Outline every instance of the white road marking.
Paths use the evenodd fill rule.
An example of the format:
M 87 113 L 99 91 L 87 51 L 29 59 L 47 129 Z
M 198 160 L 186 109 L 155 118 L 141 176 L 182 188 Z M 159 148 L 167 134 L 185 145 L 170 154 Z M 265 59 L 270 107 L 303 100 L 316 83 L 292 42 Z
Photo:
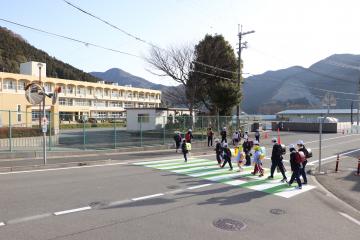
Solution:
M 349 135 L 341 136 L 337 137 L 322 139 L 322 141 L 327 141 L 336 139 L 350 137 L 350 136 L 359 135 L 357 134 L 351 134 Z M 319 140 L 313 140 L 315 141 L 310 141 L 304 143 L 307 144 L 319 142 Z
M 111 207 L 120 205 L 124 204 L 129 203 L 132 201 L 128 199 L 124 200 L 123 200 L 111 202 L 108 204 L 108 207 Z
M 165 163 L 176 162 L 184 159 L 182 158 L 175 158 L 173 159 L 163 160 L 149 161 L 135 162 L 132 164 L 137 165 L 144 165 L 148 164 Z
M 33 216 L 25 217 L 11 220 L 6 223 L 8 224 L 14 224 L 28 221 L 37 220 L 43 218 L 49 217 L 53 214 L 47 213 L 45 214 L 35 215 Z
M 182 161 L 177 162 L 165 163 L 153 164 L 149 165 L 145 165 L 143 166 L 157 168 L 165 167 L 178 164 L 181 165 L 181 164 L 185 164 L 183 158 Z M 211 160 L 205 159 L 190 159 L 191 163 L 210 162 L 209 161 Z
M 128 162 L 122 162 L 120 163 L 100 164 L 98 165 L 80 166 L 71 167 L 61 168 L 43 169 L 31 170 L 24 171 L 20 171 L 8 172 L 0 173 L 0 175 L 21 174 L 19 173 L 34 173 L 39 172 L 56 171 L 64 170 L 77 169 L 85 168 L 102 167 L 110 166 L 123 165 L 127 165 L 130 163 Z
M 247 181 L 241 180 L 233 180 L 229 181 L 223 183 L 225 184 L 232 185 L 233 186 L 237 186 L 242 184 L 247 183 Z
M 225 172 L 229 172 L 228 169 L 223 169 L 222 167 L 222 169 L 217 166 L 213 168 L 218 168 L 217 170 L 209 171 L 202 172 L 193 174 L 189 174 L 189 176 L 195 177 L 199 177 L 211 174 L 215 174 Z
M 228 174 L 217 176 L 206 178 L 204 178 L 204 179 L 212 181 L 215 181 L 225 179 L 237 177 L 242 177 L 240 176 L 245 175 L 251 173 L 251 171 L 245 171 L 243 172 L 238 173 L 240 172 L 238 172 L 230 174 Z
M 356 149 L 356 150 L 349 151 L 344 153 L 339 154 L 339 156 L 341 156 L 349 154 L 355 152 L 360 151 L 360 149 Z M 337 156 L 338 155 L 334 155 L 326 158 L 322 158 L 322 163 L 327 161 L 328 160 L 333 159 L 331 158 L 336 158 Z M 319 160 L 315 160 L 310 162 L 309 161 L 309 165 L 312 165 L 318 162 L 319 162 Z
M 356 224 L 360 226 L 360 221 L 359 221 L 345 213 L 341 212 L 339 212 L 339 214 L 351 221 Z
M 248 187 L 250 189 L 258 191 L 262 191 L 270 188 L 282 185 L 284 185 L 284 183 L 282 182 L 277 181 L 279 180 L 274 180 L 272 181 L 271 181 L 267 183 L 256 185 Z
M 186 169 L 175 170 L 171 170 L 170 172 L 179 173 L 184 173 L 191 172 L 197 170 L 208 169 L 212 169 L 219 168 L 219 166 L 214 164 L 214 166 L 203 166 L 197 167 Z
M 0 227 L 5 226 L 5 223 L 4 222 L 0 222 Z
M 135 198 L 130 199 L 133 201 L 145 200 L 146 199 L 153 198 L 165 195 L 162 193 L 157 193 L 159 194 L 155 194 L 141 197 Z
M 202 188 L 205 187 L 212 185 L 214 185 L 210 183 L 210 184 L 197 185 L 195 186 L 189 187 L 186 189 L 191 190 Z
M 67 214 L 77 212 L 88 210 L 93 209 L 89 206 L 84 207 L 80 208 L 79 208 L 62 211 L 56 212 L 54 214 L 55 216 Z
M 214 164 L 210 161 L 205 161 L 207 162 L 193 163 L 185 163 L 178 165 L 174 166 L 160 167 L 156 167 L 156 169 L 163 170 L 170 170 L 179 168 L 184 167 L 202 166 L 204 166 L 204 164 Z
M 295 188 L 290 188 L 282 190 L 281 192 L 275 193 L 275 195 L 280 196 L 286 198 L 290 198 L 297 195 L 305 192 L 315 188 L 315 186 L 307 185 L 303 185 L 301 190 Z

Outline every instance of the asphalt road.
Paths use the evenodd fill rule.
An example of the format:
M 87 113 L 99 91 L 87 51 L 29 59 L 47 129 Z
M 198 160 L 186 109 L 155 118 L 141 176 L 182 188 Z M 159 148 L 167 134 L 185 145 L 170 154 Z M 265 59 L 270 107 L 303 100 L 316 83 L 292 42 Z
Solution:
M 16 173 L 0 173 L 0 239 L 34 239 L 38 240 L 49 239 L 205 239 L 343 239 L 351 240 L 360 238 L 360 214 L 333 198 L 310 178 L 310 184 L 316 188 L 290 198 L 285 198 L 247 188 L 241 188 L 186 175 L 132 164 L 147 160 L 152 161 L 175 157 L 171 154 L 135 154 L 112 155 L 114 159 L 122 160 L 113 165 L 97 166 Z M 346 136 L 333 134 L 325 136 L 323 156 L 327 162 L 334 160 L 333 155 L 342 152 L 354 151 L 360 147 L 360 135 Z M 307 146 L 313 149 L 314 158 L 310 161 L 317 165 L 317 134 L 292 134 L 282 134 L 282 141 L 288 143 L 296 142 L 300 138 L 307 142 Z M 221 219 L 229 219 L 220 229 L 214 226 Z M 213 160 L 215 156 L 204 156 L 199 158 Z M 233 231 L 224 230 L 235 226 L 239 227 Z M 269 146 L 271 140 L 267 139 L 264 143 Z M 351 154 L 360 154 L 357 150 Z M 268 167 L 269 160 L 264 165 Z

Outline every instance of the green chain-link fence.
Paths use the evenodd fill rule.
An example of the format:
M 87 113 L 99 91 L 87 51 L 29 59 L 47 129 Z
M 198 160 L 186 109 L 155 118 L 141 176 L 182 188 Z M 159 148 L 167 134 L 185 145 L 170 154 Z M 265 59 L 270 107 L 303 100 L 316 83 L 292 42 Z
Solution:
M 173 137 L 177 131 L 181 132 L 183 137 L 188 130 L 191 128 L 195 141 L 206 141 L 208 128 L 212 128 L 215 137 L 219 137 L 220 131 L 226 126 L 229 138 L 235 130 L 240 128 L 244 131 L 250 131 L 255 119 L 243 119 L 237 120 L 237 117 L 221 116 L 198 116 L 194 117 L 186 116 L 172 116 L 168 117 L 158 116 L 140 116 L 128 122 L 125 117 L 103 117 L 93 118 L 86 116 L 71 114 L 54 114 L 47 111 L 48 126 L 46 135 L 47 147 L 48 150 L 66 150 L 70 149 L 85 150 L 118 149 L 118 148 L 148 146 L 159 145 L 166 145 L 174 143 Z M 5 111 L 0 111 L 0 151 L 41 150 L 43 145 L 41 122 L 41 114 L 35 111 L 29 112 Z

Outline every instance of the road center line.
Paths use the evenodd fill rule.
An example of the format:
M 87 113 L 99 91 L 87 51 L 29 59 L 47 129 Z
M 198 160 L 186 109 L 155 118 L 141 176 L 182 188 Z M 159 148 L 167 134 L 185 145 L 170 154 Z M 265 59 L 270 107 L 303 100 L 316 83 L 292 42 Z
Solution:
M 355 152 L 360 151 L 360 149 L 356 149 L 351 151 L 350 151 L 339 154 L 339 156 L 341 156 L 349 154 Z M 337 155 L 335 155 L 328 157 L 320 159 L 322 160 L 322 162 L 338 157 L 337 156 Z M 310 162 L 309 161 L 309 165 L 312 165 L 318 162 L 319 162 L 319 160 L 315 160 Z
M 57 171 L 63 170 L 80 169 L 84 168 L 103 167 L 110 166 L 123 165 L 127 165 L 131 162 L 122 162 L 120 163 L 116 163 L 102 164 L 83 166 L 79 166 L 60 168 L 42 169 L 32 170 L 22 171 L 6 172 L 0 173 L 0 175 L 18 174 L 23 173 L 34 173 L 38 172 Z
M 6 223 L 8 224 L 14 224 L 28 221 L 37 220 L 43 218 L 50 217 L 51 215 L 50 213 L 46 213 L 46 214 L 35 215 L 33 216 L 25 217 L 11 220 Z
M 209 184 L 198 185 L 186 188 L 189 190 L 192 190 L 201 188 L 209 186 L 214 184 L 209 183 Z
M 132 201 L 136 201 L 143 200 L 151 198 L 160 197 L 158 196 L 162 196 L 165 194 L 161 193 L 157 193 L 159 194 L 155 194 L 141 197 L 136 198 L 132 198 Z
M 55 216 L 67 214 L 77 212 L 88 210 L 93 209 L 89 206 L 84 207 L 80 208 L 79 208 L 62 211 L 56 212 L 54 214 Z
M 345 213 L 341 212 L 339 212 L 339 214 L 351 221 L 360 226 L 360 221 L 359 221 Z

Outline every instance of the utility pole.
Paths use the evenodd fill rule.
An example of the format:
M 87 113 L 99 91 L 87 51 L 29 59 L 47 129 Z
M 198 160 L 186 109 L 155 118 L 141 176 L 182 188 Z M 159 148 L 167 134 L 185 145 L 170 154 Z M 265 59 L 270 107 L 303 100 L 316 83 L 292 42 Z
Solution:
M 242 49 L 248 48 L 247 47 L 247 42 L 242 43 L 242 38 L 243 36 L 248 34 L 255 33 L 255 31 L 254 30 L 245 32 L 242 31 L 242 25 L 239 24 L 238 27 L 238 38 L 239 42 L 238 55 L 238 77 L 238 86 L 240 90 L 241 88 L 242 69 L 241 59 L 241 55 Z M 240 102 L 237 107 L 237 121 L 239 124 L 240 114 Z
M 360 111 L 359 113 L 360 107 L 360 79 L 359 77 L 358 90 L 358 97 L 357 112 L 357 135 L 359 132 L 359 117 Z

